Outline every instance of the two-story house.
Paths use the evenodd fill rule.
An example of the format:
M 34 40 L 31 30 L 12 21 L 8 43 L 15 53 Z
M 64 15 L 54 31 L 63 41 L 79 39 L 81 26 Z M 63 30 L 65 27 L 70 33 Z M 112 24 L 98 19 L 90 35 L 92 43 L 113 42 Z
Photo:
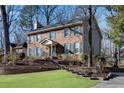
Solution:
M 44 58 L 51 57 L 63 54 L 72 54 L 80 55 L 82 53 L 88 54 L 89 52 L 88 34 L 89 32 L 88 23 L 85 19 L 84 21 L 77 19 L 79 20 L 76 20 L 63 24 L 52 25 L 47 27 L 43 27 L 31 32 L 29 32 L 27 33 L 28 37 L 28 41 L 27 54 L 29 56 L 43 57 Z M 101 44 L 102 36 L 100 30 L 96 21 L 94 19 L 93 23 L 92 32 L 92 43 L 93 55 L 100 55 L 101 48 Z

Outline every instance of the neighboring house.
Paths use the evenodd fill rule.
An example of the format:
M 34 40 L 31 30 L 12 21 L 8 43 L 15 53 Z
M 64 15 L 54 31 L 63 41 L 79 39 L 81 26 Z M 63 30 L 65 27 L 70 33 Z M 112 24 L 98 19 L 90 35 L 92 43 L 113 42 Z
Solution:
M 62 54 L 72 54 L 79 55 L 83 53 L 88 54 L 89 52 L 88 35 L 88 22 L 84 20 L 85 21 L 78 20 L 80 19 L 76 20 L 63 24 L 60 24 L 46 27 L 40 28 L 34 31 L 30 32 L 27 33 L 28 37 L 28 41 L 27 52 L 28 56 L 45 57 L 43 58 L 51 57 L 55 57 Z M 100 30 L 96 21 L 94 20 L 93 24 L 92 37 L 92 43 L 93 55 L 100 55 L 101 49 L 101 44 L 102 36 Z
M 21 44 L 10 43 L 10 47 L 11 45 L 10 49 L 10 53 L 15 54 L 23 54 L 21 53 L 25 54 L 26 57 L 27 54 L 27 43 L 19 43 Z

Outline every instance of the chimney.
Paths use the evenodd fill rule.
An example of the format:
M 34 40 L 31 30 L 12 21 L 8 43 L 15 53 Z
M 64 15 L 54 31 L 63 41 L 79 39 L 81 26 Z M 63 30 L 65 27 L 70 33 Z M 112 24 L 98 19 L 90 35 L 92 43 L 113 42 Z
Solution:
M 45 26 L 41 25 L 38 21 L 34 23 L 34 30 L 36 30 L 36 29 L 44 27 Z
M 34 25 L 34 30 L 38 29 L 37 28 L 37 22 L 35 22 Z

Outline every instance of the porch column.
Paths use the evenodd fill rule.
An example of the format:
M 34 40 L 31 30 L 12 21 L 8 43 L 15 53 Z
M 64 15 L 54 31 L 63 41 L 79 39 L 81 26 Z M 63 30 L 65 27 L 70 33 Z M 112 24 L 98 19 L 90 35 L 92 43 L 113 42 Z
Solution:
M 51 59 L 52 57 L 52 42 L 51 44 Z

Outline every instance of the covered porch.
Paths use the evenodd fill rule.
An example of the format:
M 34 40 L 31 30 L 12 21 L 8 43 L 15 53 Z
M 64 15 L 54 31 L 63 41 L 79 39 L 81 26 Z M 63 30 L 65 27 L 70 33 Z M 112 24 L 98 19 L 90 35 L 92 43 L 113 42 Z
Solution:
M 40 45 L 41 44 L 47 47 L 49 51 L 48 52 L 49 57 L 52 58 L 57 56 L 57 45 L 58 43 L 52 40 L 48 39 L 44 39 L 40 41 Z

